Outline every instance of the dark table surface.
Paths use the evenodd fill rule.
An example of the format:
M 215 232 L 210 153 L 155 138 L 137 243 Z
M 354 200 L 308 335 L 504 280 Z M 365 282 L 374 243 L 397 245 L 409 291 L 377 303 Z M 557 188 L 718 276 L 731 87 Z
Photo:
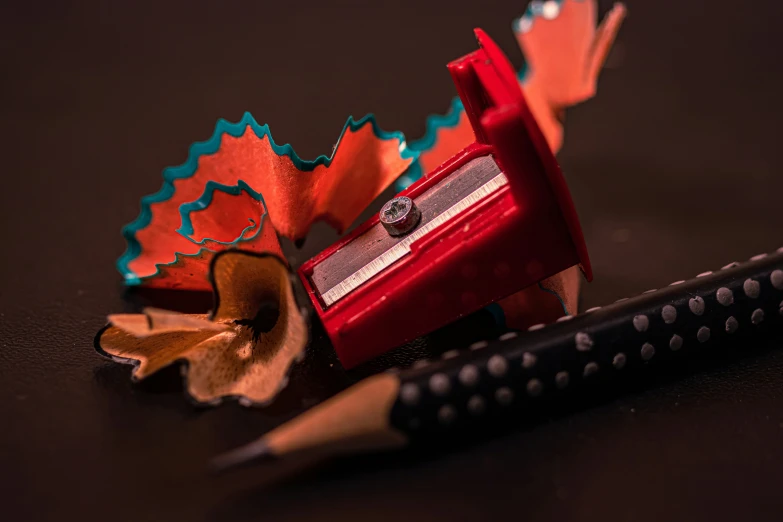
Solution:
M 426 113 L 445 110 L 454 91 L 444 64 L 476 48 L 471 29 L 481 25 L 520 63 L 509 22 L 524 11 L 522 1 L 273 2 L 6 2 L 0 9 L 2 141 L 0 332 L 0 496 L 4 520 L 487 520 L 779 520 L 783 501 L 783 353 L 770 346 L 747 346 L 745 352 L 662 374 L 617 397 L 593 401 L 573 411 L 460 449 L 426 455 L 361 458 L 269 486 L 277 470 L 257 468 L 219 477 L 206 474 L 207 458 L 247 441 L 339 389 L 357 375 L 346 375 L 320 341 L 278 402 L 267 410 L 247 410 L 233 403 L 198 411 L 183 398 L 178 371 L 165 371 L 140 385 L 130 384 L 130 368 L 103 360 L 93 351 L 92 340 L 108 313 L 137 308 L 139 296 L 124 296 L 114 262 L 125 246 L 118 229 L 137 215 L 139 198 L 158 189 L 162 167 L 183 162 L 190 142 L 207 139 L 218 116 L 237 121 L 246 109 L 271 126 L 277 142 L 291 142 L 303 158 L 329 152 L 347 116 L 375 112 L 383 128 L 421 135 Z M 783 112 L 780 31 L 783 9 L 776 0 L 691 2 L 628 0 L 630 13 L 601 82 L 598 98 L 568 112 L 565 145 L 559 157 L 572 188 L 594 264 L 595 281 L 586 288 L 584 307 L 601 304 L 782 246 L 780 116 Z M 337 237 L 326 227 L 318 227 L 297 257 L 302 261 Z

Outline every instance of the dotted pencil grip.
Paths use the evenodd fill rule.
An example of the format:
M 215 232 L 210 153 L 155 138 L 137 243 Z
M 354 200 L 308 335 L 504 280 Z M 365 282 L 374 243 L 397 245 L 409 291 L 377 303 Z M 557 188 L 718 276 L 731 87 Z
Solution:
M 738 350 L 750 340 L 783 331 L 783 248 L 773 254 L 756 256 L 744 264 L 732 263 L 715 272 L 706 272 L 689 281 L 678 281 L 663 289 L 649 291 L 631 299 L 622 299 L 608 306 L 594 308 L 576 316 L 567 316 L 549 325 L 537 325 L 522 333 L 508 333 L 494 341 L 475 343 L 465 350 L 445 352 L 439 361 L 420 363 L 400 374 L 400 392 L 391 412 L 391 423 L 415 440 L 418 436 L 435 435 L 459 429 L 480 427 L 484 423 L 519 415 L 519 410 L 551 398 L 577 393 L 596 381 L 610 380 L 651 366 L 675 364 L 690 355 L 707 355 L 721 346 Z

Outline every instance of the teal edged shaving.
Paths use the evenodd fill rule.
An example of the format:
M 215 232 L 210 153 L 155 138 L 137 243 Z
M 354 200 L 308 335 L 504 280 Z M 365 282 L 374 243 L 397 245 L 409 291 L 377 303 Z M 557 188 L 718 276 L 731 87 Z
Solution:
M 369 114 L 358 120 L 349 117 L 342 130 L 331 156 L 321 155 L 312 161 L 301 159 L 290 144 L 279 145 L 275 143 L 267 124 L 259 125 L 250 113 L 246 112 L 239 122 L 232 123 L 222 119 L 218 120 L 212 136 L 208 140 L 191 144 L 186 162 L 181 165 L 164 169 L 163 174 L 163 185 L 158 192 L 141 198 L 141 211 L 137 218 L 122 229 L 122 234 L 127 244 L 125 251 L 116 263 L 117 268 L 124 278 L 127 285 L 141 285 L 141 278 L 130 269 L 129 263 L 140 255 L 143 247 L 136 238 L 137 232 L 145 228 L 150 224 L 152 217 L 151 205 L 169 200 L 175 192 L 174 182 L 193 176 L 197 169 L 200 157 L 217 153 L 224 135 L 228 135 L 237 138 L 242 136 L 250 128 L 260 140 L 268 137 L 271 148 L 276 155 L 289 157 L 296 168 L 303 172 L 311 172 L 321 165 L 329 168 L 340 143 L 347 131 L 356 132 L 367 124 L 371 125 L 374 135 L 382 140 L 399 140 L 401 145 L 401 155 L 404 159 L 415 158 L 415 153 L 406 149 L 404 133 L 397 131 L 385 131 L 380 128 L 373 114 Z M 247 239 L 241 237 L 229 244 L 235 244 Z M 153 276 L 144 276 L 145 280 Z
M 205 210 L 211 203 L 215 192 L 222 192 L 230 195 L 237 196 L 244 192 L 248 194 L 255 200 L 261 203 L 264 210 L 261 216 L 261 220 L 266 214 L 266 205 L 261 194 L 252 189 L 247 183 L 240 179 L 236 185 L 226 185 L 211 181 L 206 182 L 204 193 L 195 201 L 181 205 L 179 211 L 182 225 L 176 231 L 181 235 L 195 244 L 202 245 L 207 242 L 211 242 L 223 245 L 230 245 L 239 241 L 245 241 L 255 238 L 262 228 L 258 226 L 252 236 L 245 237 L 245 234 L 256 227 L 256 223 L 251 217 L 249 226 L 242 230 L 238 238 L 230 242 L 225 242 L 210 238 L 205 238 L 199 241 L 192 238 L 194 231 L 191 217 L 191 213 Z

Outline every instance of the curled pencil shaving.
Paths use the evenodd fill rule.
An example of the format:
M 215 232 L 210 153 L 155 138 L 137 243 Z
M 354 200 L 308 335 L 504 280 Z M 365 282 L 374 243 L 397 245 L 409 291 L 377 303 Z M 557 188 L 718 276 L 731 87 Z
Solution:
M 562 147 L 564 114 L 566 109 L 594 97 L 601 70 L 627 12 L 624 4 L 618 3 L 609 11 L 600 25 L 596 29 L 597 9 L 595 0 L 564 0 L 560 2 L 531 2 L 528 12 L 514 23 L 515 36 L 524 56 L 525 66 L 520 73 L 520 84 L 528 104 L 551 149 L 556 153 Z M 459 99 L 455 99 L 447 115 L 430 117 L 425 137 L 410 144 L 410 148 L 419 152 L 420 175 L 428 173 L 475 140 L 469 120 Z M 416 180 L 418 175 L 405 175 L 400 190 Z
M 292 364 L 303 357 L 308 338 L 306 313 L 298 308 L 285 262 L 273 255 L 234 250 L 221 253 L 214 257 L 210 271 L 216 303 L 212 316 L 179 313 L 148 308 L 141 314 L 121 314 L 109 316 L 110 325 L 96 337 L 96 348 L 104 355 L 116 360 L 134 365 L 133 380 L 141 380 L 178 361 L 186 361 L 186 392 L 196 402 L 202 404 L 217 404 L 225 397 L 236 397 L 245 405 L 268 403 L 285 385 Z
M 562 126 L 565 109 L 594 97 L 601 70 L 626 14 L 626 8 L 622 3 L 616 3 L 596 29 L 597 7 L 595 1 L 566 0 L 559 7 L 559 11 L 533 18 L 526 14 L 516 22 L 515 35 L 525 57 L 527 67 L 523 87 L 529 106 L 553 151 L 559 150 L 562 144 Z
M 215 135 L 207 144 L 215 147 L 214 152 L 202 154 L 202 147 L 194 147 L 187 163 L 164 174 L 166 182 L 161 193 L 142 199 L 143 215 L 124 230 L 130 246 L 118 263 L 128 283 L 152 286 L 190 288 L 193 278 L 176 279 L 167 267 L 175 266 L 187 255 L 205 261 L 209 253 L 236 246 L 247 250 L 281 252 L 275 232 L 292 240 L 304 237 L 315 220 L 324 219 L 340 231 L 344 230 L 374 198 L 382 192 L 412 161 L 404 155 L 404 142 L 401 136 L 390 135 L 381 140 L 371 118 L 357 124 L 350 119 L 331 158 L 321 157 L 313 162 L 300 161 L 292 151 L 284 155 L 268 134 L 268 128 L 258 126 L 249 115 L 225 133 L 220 123 Z M 262 227 L 264 220 L 271 221 L 272 226 Z

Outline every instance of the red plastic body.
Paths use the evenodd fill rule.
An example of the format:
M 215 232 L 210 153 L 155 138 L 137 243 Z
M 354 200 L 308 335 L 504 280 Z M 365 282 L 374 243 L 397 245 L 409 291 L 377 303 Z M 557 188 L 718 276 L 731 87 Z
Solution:
M 491 154 L 508 180 L 508 184 L 411 245 L 412 252 L 329 307 L 325 307 L 310 278 L 316 265 L 380 222 L 376 216 L 302 266 L 298 272 L 343 365 L 350 368 L 579 263 L 588 281 L 593 277 L 580 225 L 567 185 L 547 143 L 527 105 L 512 66 L 497 45 L 480 29 L 475 29 L 480 49 L 447 65 L 476 135 L 476 141 L 400 194 L 414 198 L 474 158 Z

